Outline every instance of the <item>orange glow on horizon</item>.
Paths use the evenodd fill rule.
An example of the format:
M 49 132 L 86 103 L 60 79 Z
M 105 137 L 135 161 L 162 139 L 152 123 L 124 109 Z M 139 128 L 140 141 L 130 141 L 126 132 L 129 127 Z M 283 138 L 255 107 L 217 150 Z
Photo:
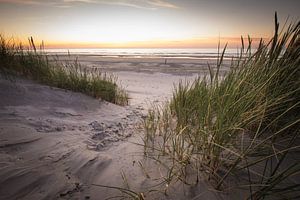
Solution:
M 179 40 L 173 41 L 163 40 L 143 41 L 121 42 L 114 42 L 116 43 L 108 42 L 75 42 L 53 41 L 44 41 L 45 45 L 45 48 L 51 49 L 60 48 L 66 49 L 85 48 L 217 48 L 219 41 L 222 47 L 228 42 L 228 48 L 235 48 L 241 45 L 241 38 L 235 37 L 224 37 L 222 38 L 199 38 Z M 260 38 L 252 38 L 254 47 L 259 43 Z M 22 43 L 26 45 L 28 40 L 24 39 Z M 42 42 L 35 40 L 39 46 Z M 268 41 L 268 38 L 264 38 L 263 41 Z M 247 41 L 244 42 L 247 44 Z
M 46 48 L 64 48 L 68 49 L 77 48 L 217 48 L 219 41 L 223 47 L 228 41 L 228 48 L 235 48 L 241 45 L 240 35 L 247 36 L 248 34 L 253 37 L 253 45 L 259 41 L 258 37 L 270 38 L 274 30 L 274 11 L 279 12 L 278 18 L 282 28 L 286 18 L 291 15 L 291 22 L 299 17 L 299 1 L 289 1 L 289 3 L 269 0 L 263 2 L 243 1 L 191 1 L 169 0 L 60 0 L 53 1 L 36 0 L 0 0 L 0 34 L 9 37 L 20 38 L 24 46 L 28 44 L 27 37 L 32 35 L 37 44 L 43 40 Z

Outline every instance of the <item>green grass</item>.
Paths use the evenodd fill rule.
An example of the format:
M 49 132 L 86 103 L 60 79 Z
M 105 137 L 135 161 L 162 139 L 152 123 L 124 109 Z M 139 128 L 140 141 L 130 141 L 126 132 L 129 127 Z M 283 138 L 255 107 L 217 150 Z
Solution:
M 168 176 L 188 184 L 196 184 L 205 173 L 207 178 L 216 190 L 228 190 L 228 186 L 235 182 L 239 183 L 235 186 L 248 191 L 248 199 L 287 199 L 299 197 L 300 184 L 299 180 L 300 168 L 299 156 L 300 110 L 300 22 L 284 27 L 284 31 L 279 33 L 279 24 L 275 13 L 275 30 L 273 38 L 267 44 L 262 40 L 253 54 L 252 41 L 249 36 L 248 41 L 249 46 L 245 49 L 243 37 L 242 46 L 238 59 L 233 59 L 230 71 L 222 78 L 219 74 L 226 48 L 219 54 L 219 58 L 215 67 L 209 66 L 210 76 L 203 79 L 197 79 L 191 83 L 181 83 L 176 87 L 171 100 L 166 106 L 153 108 L 149 112 L 149 116 L 144 120 L 145 132 L 144 142 L 145 154 L 168 163 Z M 186 169 L 195 174 L 195 178 L 191 180 L 186 178 Z
M 25 48 L 22 44 L 18 44 L 12 39 L 8 39 L 0 35 L 0 73 L 6 77 L 16 76 L 20 76 L 28 78 L 50 86 L 56 87 L 86 94 L 96 98 L 100 98 L 113 103 L 121 105 L 128 105 L 128 95 L 125 90 L 121 88 L 116 84 L 117 80 L 117 77 L 103 73 L 99 69 L 82 66 L 77 60 L 77 59 L 71 62 L 62 62 L 57 58 L 51 59 L 45 54 L 43 44 L 38 49 L 36 46 L 32 38 L 29 39 L 29 47 Z

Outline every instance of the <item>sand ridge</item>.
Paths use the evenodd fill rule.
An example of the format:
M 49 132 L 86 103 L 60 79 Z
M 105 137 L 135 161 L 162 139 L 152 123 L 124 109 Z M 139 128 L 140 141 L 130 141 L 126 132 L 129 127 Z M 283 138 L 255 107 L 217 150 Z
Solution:
M 134 111 L 129 107 L 122 107 L 94 99 L 85 95 L 40 85 L 33 82 L 19 79 L 14 83 L 2 79 L 0 83 L 1 90 L 0 115 L 0 168 L 0 186 L 0 199 L 48 199 L 70 197 L 75 198 L 76 191 L 79 199 L 84 198 L 85 194 L 79 193 L 85 186 L 89 185 L 102 169 L 109 165 L 111 158 L 98 152 L 104 151 L 117 142 L 125 139 L 133 133 L 134 125 L 141 115 L 138 111 Z

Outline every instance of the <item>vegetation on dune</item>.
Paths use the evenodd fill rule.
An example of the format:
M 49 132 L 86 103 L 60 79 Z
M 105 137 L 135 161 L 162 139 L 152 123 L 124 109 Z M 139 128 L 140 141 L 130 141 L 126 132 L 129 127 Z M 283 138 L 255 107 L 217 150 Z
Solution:
M 275 13 L 275 32 L 273 38 L 266 44 L 262 39 L 254 54 L 252 48 L 252 39 L 248 38 L 248 47 L 244 47 L 244 41 L 242 37 L 242 46 L 238 59 L 233 59 L 230 71 L 223 77 L 219 77 L 219 72 L 226 48 L 220 54 L 217 65 L 213 68 L 209 66 L 210 76 L 203 79 L 198 79 L 191 83 L 181 83 L 176 87 L 171 100 L 167 105 L 153 107 L 144 121 L 145 133 L 144 140 L 145 154 L 150 157 L 162 163 L 168 170 L 166 179 L 170 182 L 179 180 L 187 184 L 195 184 L 205 175 L 215 189 L 220 190 L 227 190 L 236 182 L 236 187 L 245 188 L 250 199 L 264 199 L 269 197 L 273 199 L 286 199 L 299 198 L 300 184 L 299 180 L 300 170 L 299 154 L 300 146 L 299 140 L 300 124 L 300 22 L 285 27 L 283 32 L 279 32 L 279 24 Z M 187 171 L 194 174 L 194 176 L 187 176 Z
M 25 48 L 22 44 L 18 44 L 12 39 L 8 39 L 0 35 L 0 73 L 7 77 L 14 75 L 22 76 L 39 82 L 47 85 L 82 93 L 120 105 L 128 105 L 128 95 L 125 90 L 121 88 L 116 84 L 117 78 L 114 76 L 103 73 L 96 68 L 89 68 L 81 65 L 77 60 L 77 59 L 72 62 L 62 62 L 57 58 L 50 60 L 48 56 L 45 54 L 43 45 L 42 44 L 38 50 L 32 38 L 29 39 L 29 47 Z
M 275 30 L 273 38 L 267 43 L 261 40 L 257 49 L 253 53 L 251 37 L 247 38 L 249 46 L 245 47 L 245 39 L 241 38 L 242 47 L 237 59 L 232 59 L 231 69 L 223 78 L 219 74 L 226 48 L 220 54 L 215 68 L 208 66 L 210 73 L 209 77 L 199 78 L 192 83 L 182 82 L 176 87 L 170 102 L 165 105 L 153 106 L 144 120 L 144 152 L 146 156 L 153 159 L 167 170 L 163 182 L 165 186 L 164 193 L 168 192 L 168 185 L 181 180 L 184 184 L 195 185 L 205 176 L 215 189 L 221 191 L 227 191 L 234 187 L 245 189 L 248 199 L 296 199 L 300 197 L 300 157 L 299 153 L 300 147 L 299 139 L 300 127 L 300 22 L 284 27 L 282 32 L 279 31 L 279 25 L 275 14 Z M 26 77 L 48 85 L 80 92 L 118 104 L 124 105 L 128 103 L 127 93 L 116 85 L 116 79 L 95 69 L 81 66 L 77 61 L 63 63 L 58 60 L 52 61 L 44 54 L 41 47 L 38 51 L 31 37 L 29 41 L 30 48 L 26 49 L 21 45 L 17 45 L 12 41 L 0 36 L 0 73 L 8 76 L 12 74 Z M 104 187 L 120 190 L 125 197 L 136 199 L 146 199 L 146 193 L 138 193 L 128 189 L 98 185 Z

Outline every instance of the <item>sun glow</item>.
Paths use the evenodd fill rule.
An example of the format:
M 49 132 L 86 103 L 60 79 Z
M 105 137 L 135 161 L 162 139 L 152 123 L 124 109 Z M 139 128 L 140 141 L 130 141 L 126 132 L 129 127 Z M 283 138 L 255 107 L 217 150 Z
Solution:
M 112 20 L 109 23 L 104 21 L 92 24 L 88 24 L 83 20 L 77 21 L 77 24 L 70 24 L 62 25 L 52 34 L 47 36 L 47 38 L 49 41 L 53 40 L 53 34 L 56 36 L 56 41 L 70 43 L 97 43 L 114 44 L 134 43 L 160 41 L 177 41 L 184 40 L 191 37 L 191 33 L 182 27 L 175 24 L 169 24 L 167 27 L 165 23 L 147 23 L 143 21 L 137 20 L 130 22 L 126 23 L 122 21 Z
M 27 44 L 27 38 L 31 36 L 37 41 L 43 41 L 51 48 L 79 48 L 81 47 L 102 48 L 187 48 L 216 47 L 220 36 L 222 43 L 228 42 L 234 48 L 240 41 L 240 35 L 250 34 L 251 37 L 268 37 L 272 36 L 273 24 L 268 23 L 273 19 L 273 9 L 270 14 L 266 14 L 267 17 L 258 16 L 245 12 L 242 16 L 238 17 L 230 11 L 237 5 L 234 4 L 230 7 L 223 6 L 221 10 L 215 11 L 216 6 L 212 3 L 201 3 L 201 1 L 190 2 L 186 1 L 166 1 L 162 0 L 158 1 L 133 1 L 129 0 L 113 1 L 106 0 L 80 1 L 66 1 L 62 0 L 52 1 L 32 0 L 28 1 L 12 0 L 0 0 L 1 5 L 0 10 L 0 33 L 20 38 Z M 226 15 L 223 13 L 231 13 Z

